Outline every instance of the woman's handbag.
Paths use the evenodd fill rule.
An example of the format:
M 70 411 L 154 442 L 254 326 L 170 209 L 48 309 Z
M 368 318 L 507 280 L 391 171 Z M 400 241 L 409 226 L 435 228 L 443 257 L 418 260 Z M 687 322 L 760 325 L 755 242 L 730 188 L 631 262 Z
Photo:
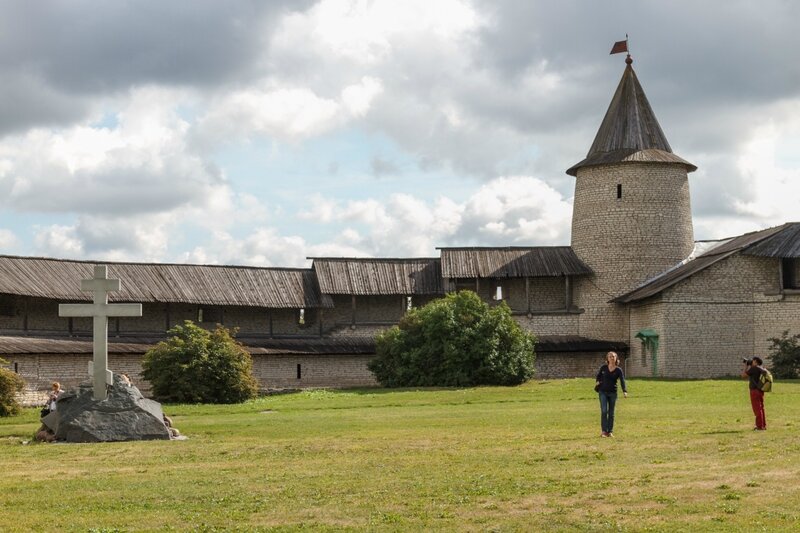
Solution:
M 595 384 L 594 390 L 595 392 L 599 392 L 600 388 L 600 384 L 599 382 Z

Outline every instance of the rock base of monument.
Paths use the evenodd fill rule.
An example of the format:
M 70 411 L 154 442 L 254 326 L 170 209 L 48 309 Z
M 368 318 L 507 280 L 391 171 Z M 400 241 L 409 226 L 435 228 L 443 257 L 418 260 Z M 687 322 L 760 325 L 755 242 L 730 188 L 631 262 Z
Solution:
M 77 389 L 62 394 L 57 401 L 57 409 L 41 419 L 45 430 L 50 432 L 56 441 L 69 442 L 102 442 L 152 440 L 168 440 L 180 434 L 173 428 L 167 426 L 161 406 L 158 402 L 145 398 L 138 389 L 120 376 L 114 375 L 113 385 L 109 386 L 107 399 L 99 400 L 94 398 L 91 384 L 82 384 Z

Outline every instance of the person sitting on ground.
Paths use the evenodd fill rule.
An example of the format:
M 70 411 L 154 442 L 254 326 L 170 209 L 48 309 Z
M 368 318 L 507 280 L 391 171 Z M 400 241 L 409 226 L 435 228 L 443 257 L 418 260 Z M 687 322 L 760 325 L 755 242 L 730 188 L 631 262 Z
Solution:
M 51 385 L 51 391 L 48 396 L 47 407 L 51 412 L 56 410 L 56 403 L 58 398 L 60 394 L 64 392 L 61 387 L 59 382 L 53 382 Z

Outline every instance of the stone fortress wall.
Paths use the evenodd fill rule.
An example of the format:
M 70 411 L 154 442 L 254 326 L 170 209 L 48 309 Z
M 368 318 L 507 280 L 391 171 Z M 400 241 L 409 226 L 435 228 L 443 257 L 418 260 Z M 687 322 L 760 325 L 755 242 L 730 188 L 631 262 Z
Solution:
M 658 375 L 664 377 L 687 378 L 699 378 L 735 375 L 741 371 L 741 359 L 755 355 L 769 361 L 769 337 L 779 337 L 783 330 L 800 331 L 800 294 L 780 292 L 779 259 L 763 258 L 736 254 L 711 266 L 676 285 L 665 290 L 662 295 L 631 307 L 629 371 L 634 375 L 653 376 L 652 354 L 643 355 L 641 342 L 633 337 L 642 328 L 651 328 L 660 333 L 658 355 Z
M 581 317 L 579 334 L 589 337 L 628 342 L 626 308 L 608 301 L 629 291 L 650 278 L 676 265 L 689 256 L 694 247 L 688 179 L 685 165 L 670 163 L 622 163 L 580 168 L 577 172 L 573 212 L 571 245 L 575 253 L 594 271 L 594 275 L 577 280 L 574 303 L 586 311 Z

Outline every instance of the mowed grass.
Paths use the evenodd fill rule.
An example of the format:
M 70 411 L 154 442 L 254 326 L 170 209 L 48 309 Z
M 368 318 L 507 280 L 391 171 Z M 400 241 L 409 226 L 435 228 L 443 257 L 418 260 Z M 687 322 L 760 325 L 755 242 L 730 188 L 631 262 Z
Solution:
M 188 441 L 50 445 L 24 444 L 38 426 L 36 411 L 0 421 L 0 530 L 124 531 L 129 530 L 291 530 L 652 531 L 787 531 L 800 529 L 800 383 L 779 382 L 767 397 L 768 432 L 754 432 L 746 381 L 687 381 L 629 380 L 630 399 L 619 399 L 615 439 L 599 439 L 599 404 L 590 379 L 535 381 L 519 387 L 430 390 L 313 391 L 269 397 L 235 406 L 164 406 Z

